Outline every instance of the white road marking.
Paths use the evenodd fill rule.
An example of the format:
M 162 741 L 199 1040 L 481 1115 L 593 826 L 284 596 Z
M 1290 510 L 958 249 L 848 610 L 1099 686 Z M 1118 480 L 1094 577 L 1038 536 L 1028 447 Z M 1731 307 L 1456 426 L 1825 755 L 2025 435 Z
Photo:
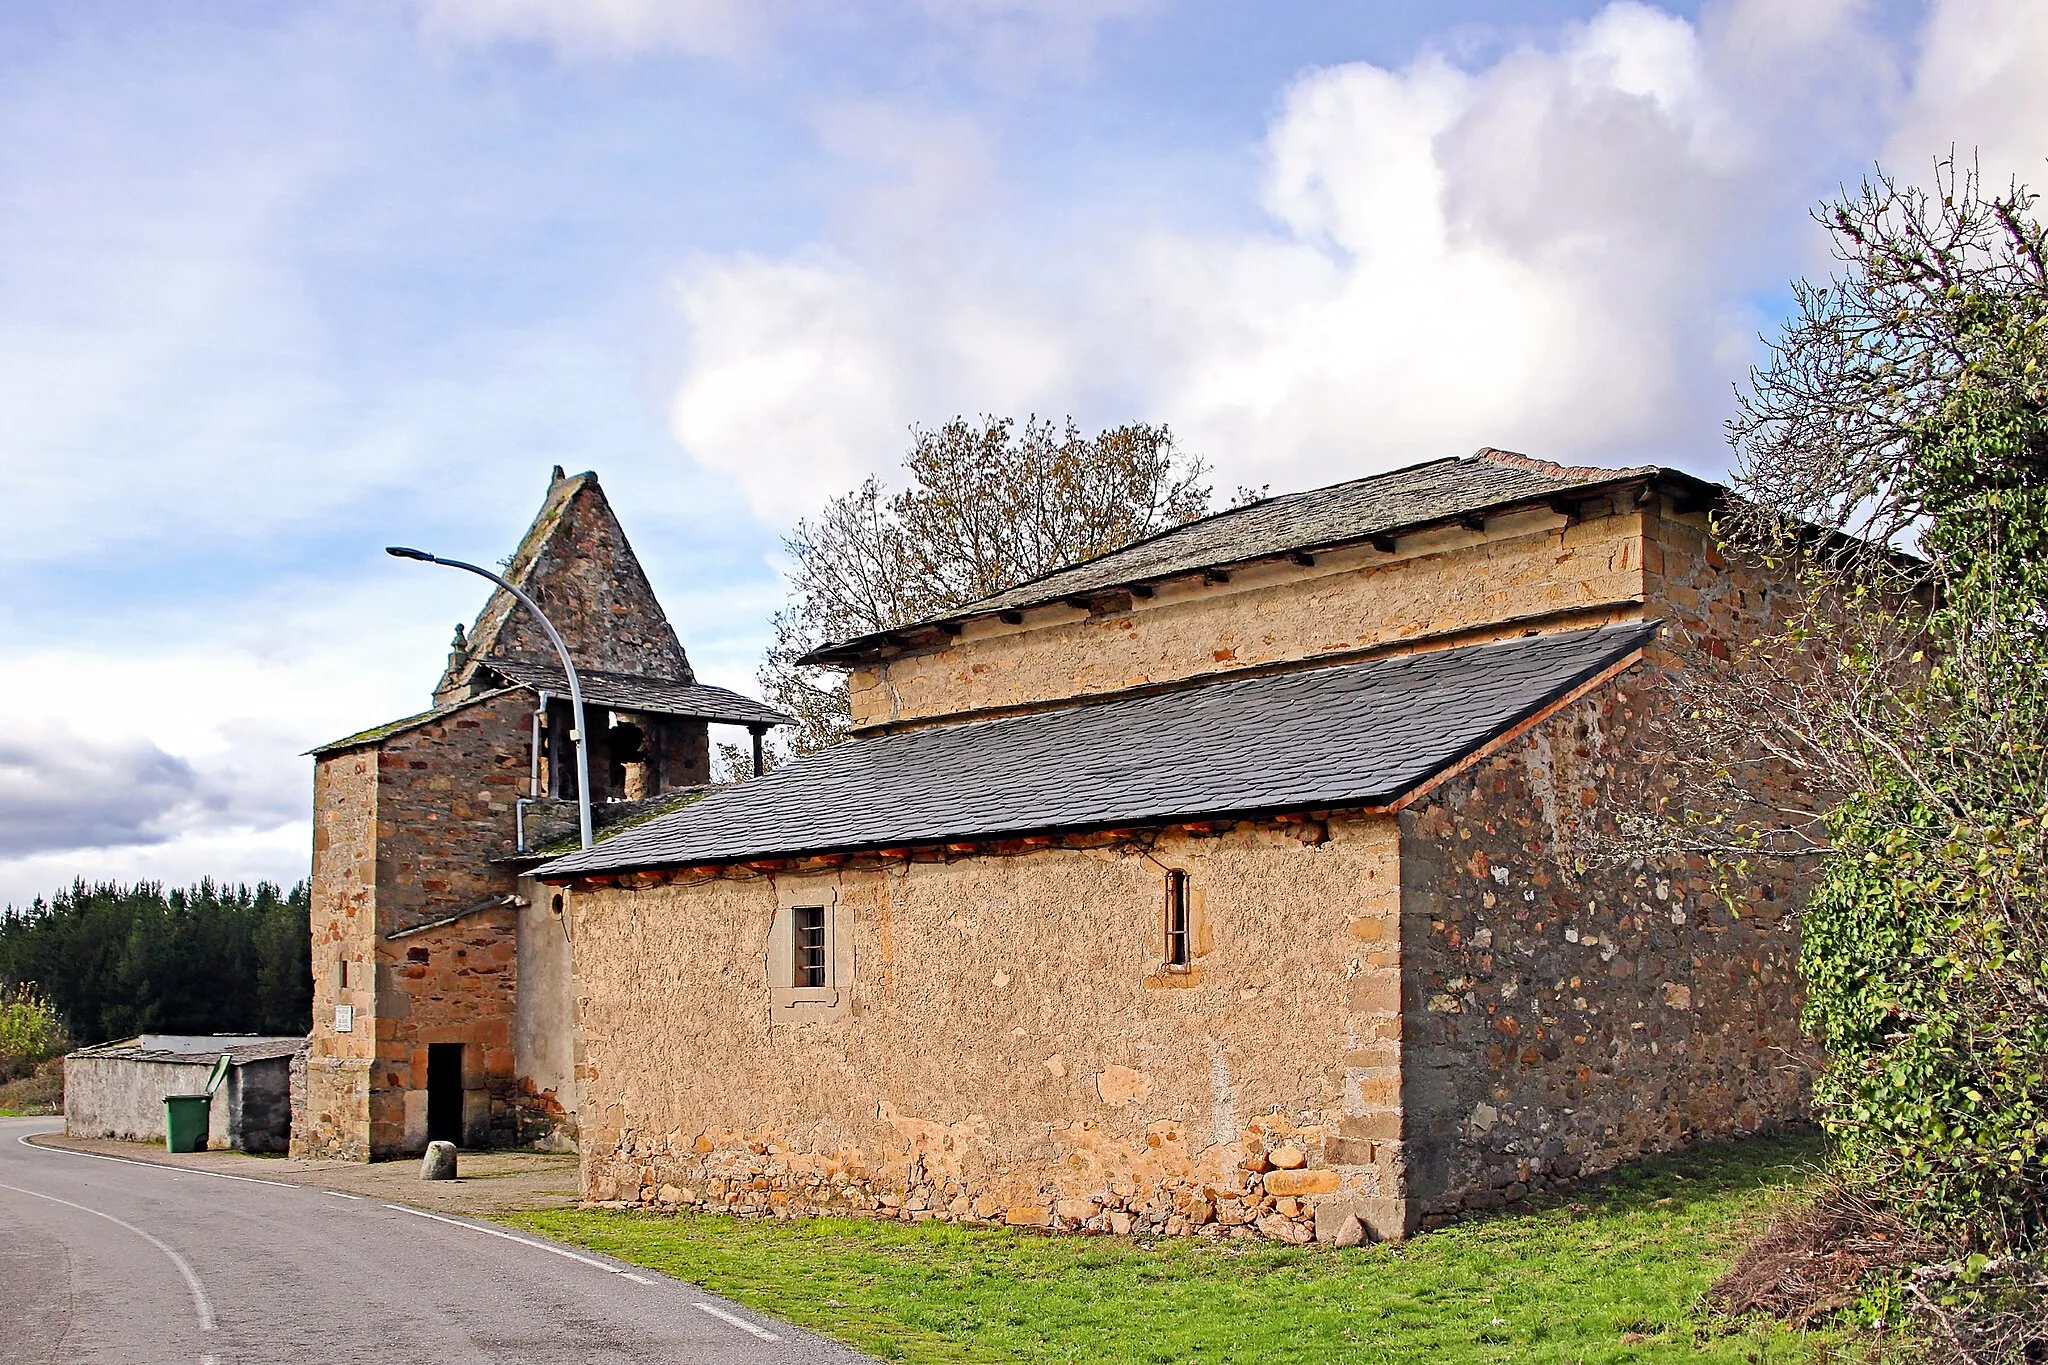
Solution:
M 745 1331 L 764 1341 L 775 1342 L 782 1340 L 778 1335 L 723 1310 L 712 1304 L 700 1301 L 693 1304 L 696 1308 L 729 1324 Z
M 335 1197 L 347 1200 L 355 1200 L 360 1197 L 355 1195 L 332 1190 L 323 1190 L 322 1193 Z
M 651 1285 L 656 1282 L 634 1274 L 621 1267 L 557 1246 L 519 1236 L 510 1232 L 401 1205 L 386 1203 L 385 1208 L 414 1215 L 478 1233 L 503 1239 L 561 1256 L 644 1285 Z
M 157 1237 L 141 1228 L 105 1212 L 35 1191 L 0 1183 L 0 1188 L 51 1202 L 104 1219 L 121 1227 L 153 1245 L 173 1263 L 185 1281 L 193 1301 L 201 1331 L 213 1332 L 216 1326 L 213 1310 L 197 1275 L 183 1257 Z
M 32 1134 L 23 1134 L 17 1139 L 20 1144 L 35 1151 L 114 1162 L 136 1166 L 289 1189 L 304 1188 L 295 1184 L 211 1171 L 166 1163 L 145 1161 L 107 1154 L 87 1152 L 35 1143 L 29 1140 Z

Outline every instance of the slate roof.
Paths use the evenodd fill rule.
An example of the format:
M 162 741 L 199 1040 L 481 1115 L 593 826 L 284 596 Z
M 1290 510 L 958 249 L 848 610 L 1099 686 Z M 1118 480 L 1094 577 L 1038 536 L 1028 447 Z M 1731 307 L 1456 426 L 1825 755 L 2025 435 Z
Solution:
M 1036 606 L 1212 568 L 1219 569 L 1277 555 L 1362 542 L 1403 530 L 1570 495 L 1587 496 L 1596 490 L 1647 478 L 1675 479 L 1702 493 L 1718 492 L 1718 487 L 1677 471 L 1651 465 L 1615 468 L 1568 467 L 1488 448 L 1464 458 L 1447 458 L 1310 491 L 1270 498 L 1175 527 L 1089 561 L 1067 567 L 945 613 L 901 627 L 901 631 Z M 900 637 L 894 632 L 879 632 L 819 648 L 808 657 L 810 662 L 841 665 L 857 661 Z
M 675 682 L 629 674 L 578 668 L 579 682 L 586 704 L 630 711 L 660 714 L 725 723 L 769 726 L 795 723 L 793 718 L 747 696 L 708 684 Z M 514 684 L 548 691 L 559 696 L 568 696 L 566 676 L 560 668 L 522 661 L 493 658 L 482 661 L 479 668 Z
M 1397 800 L 1644 645 L 1659 627 L 1651 621 L 1391 657 L 1343 666 L 1219 681 L 1154 695 L 1099 702 L 1043 713 L 908 731 L 843 743 L 536 869 L 543 879 L 587 872 L 879 847 L 1057 829 L 1085 829 L 1340 805 L 1383 805 Z
M 236 1065 L 289 1056 L 308 1045 L 306 1036 L 215 1035 L 146 1035 L 76 1050 L 71 1056 L 115 1060 L 131 1060 L 210 1067 L 225 1051 Z

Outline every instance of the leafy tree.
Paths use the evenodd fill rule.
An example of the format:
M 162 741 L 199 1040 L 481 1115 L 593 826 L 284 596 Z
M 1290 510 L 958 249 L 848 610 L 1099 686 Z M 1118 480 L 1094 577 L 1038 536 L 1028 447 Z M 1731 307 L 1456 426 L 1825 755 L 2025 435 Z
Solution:
M 1743 501 L 1718 526 L 1727 548 L 1765 560 L 1799 586 L 1776 631 L 1752 643 L 1733 669 L 1687 669 L 1671 716 L 1685 808 L 1675 822 L 1738 875 L 1751 857 L 1818 857 L 1821 873 L 1802 924 L 1809 1025 L 1828 1055 L 1814 1097 L 1854 1196 L 1950 1249 L 1954 1259 L 1901 1280 L 1899 1292 L 1954 1359 L 2020 1361 L 2048 1349 L 2048 808 L 2048 250 L 2026 189 L 1994 193 L 1952 159 L 1939 164 L 1931 191 L 1901 186 L 1883 173 L 1822 211 L 1842 268 L 1827 282 L 1795 285 L 1796 315 L 1756 373 L 1733 424 Z M 1801 810 L 1701 799 L 1742 786 L 1746 764 L 1789 767 L 1806 792 Z
M 49 1001 L 32 987 L 18 986 L 0 991 L 0 1083 L 31 1074 L 39 1064 L 65 1051 L 68 1041 L 62 1025 Z
M 55 897 L 0 914 L 0 988 L 35 987 L 73 1038 L 88 1044 L 144 1032 L 296 1034 L 311 1028 L 310 890 L 303 882 L 286 892 L 268 882 L 230 887 L 207 881 L 166 894 L 157 883 L 77 885 Z
M 905 464 L 909 485 L 892 495 L 875 478 L 836 498 L 787 538 L 793 601 L 774 620 L 775 637 L 758 677 L 768 699 L 800 720 L 791 747 L 805 753 L 838 741 L 848 724 L 844 678 L 799 662 L 815 647 L 933 616 L 1200 516 L 1210 505 L 1204 463 L 1179 451 L 1167 427 L 1132 423 L 1085 437 L 1070 417 L 1061 427 L 1033 416 L 1019 428 L 1010 418 L 955 419 L 933 430 L 917 428 Z

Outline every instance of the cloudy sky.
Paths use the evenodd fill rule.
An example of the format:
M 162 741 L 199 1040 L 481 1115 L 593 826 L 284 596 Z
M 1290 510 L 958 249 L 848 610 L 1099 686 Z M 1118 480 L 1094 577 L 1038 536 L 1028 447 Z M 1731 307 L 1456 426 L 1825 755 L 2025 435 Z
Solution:
M 790 522 L 870 471 L 889 472 L 912 424 L 984 411 L 1168 422 L 1229 486 L 1295 489 L 1490 443 L 1575 462 L 1654 460 L 1719 474 L 1731 390 L 1784 306 L 1786 279 L 1827 267 L 1808 207 L 1878 161 L 1918 178 L 1949 144 L 1978 149 L 1988 172 L 2048 182 L 2048 8 L 2033 0 L 1761 0 L 1654 4 L 1623 0 L 315 0 L 9 0 L 0 17 L 0 901 L 20 904 L 77 878 L 297 878 L 307 869 L 310 745 L 424 705 L 451 628 L 479 605 L 471 579 L 383 558 L 394 540 L 488 561 L 510 551 L 556 465 L 599 469 L 702 674 L 746 689 L 780 591 L 775 554 Z

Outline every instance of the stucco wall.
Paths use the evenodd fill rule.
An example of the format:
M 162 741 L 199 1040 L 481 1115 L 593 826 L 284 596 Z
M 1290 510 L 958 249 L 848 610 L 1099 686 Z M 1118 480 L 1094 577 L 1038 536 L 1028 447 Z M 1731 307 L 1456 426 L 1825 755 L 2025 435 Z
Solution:
M 164 1097 L 171 1094 L 202 1094 L 216 1055 L 196 1055 L 189 1063 L 73 1054 L 65 1060 L 65 1129 L 69 1135 L 151 1142 L 164 1142 Z M 234 1065 L 209 1104 L 209 1146 L 258 1152 L 283 1151 L 290 1124 L 290 1056 Z
M 518 891 L 528 903 L 517 911 L 517 991 L 513 1034 L 515 1070 L 521 1087 L 522 1141 L 561 1151 L 575 1150 L 576 1116 L 583 1088 L 576 1074 L 574 950 L 565 916 L 553 908 L 558 889 L 523 878 Z
M 162 1142 L 165 1137 L 163 1100 L 167 1094 L 201 1094 L 215 1057 L 196 1057 L 190 1062 L 169 1062 L 73 1055 L 65 1059 L 65 1128 L 68 1135 Z M 225 1146 L 229 1125 L 229 1098 L 224 1087 L 215 1093 L 209 1109 L 209 1145 Z
M 1312 568 L 1279 561 L 1244 567 L 1223 584 L 1188 577 L 1159 585 L 1156 595 L 1102 615 L 1063 605 L 1032 608 L 1021 625 L 974 621 L 948 647 L 907 654 L 850 674 L 850 699 L 854 723 L 862 727 L 1099 693 L 1258 665 L 1342 654 L 1487 623 L 1598 609 L 1641 597 L 1643 514 L 1595 503 L 1577 521 L 1547 510 L 1509 514 L 1489 521 L 1485 530 L 1441 529 L 1401 538 L 1393 555 L 1362 547 L 1321 554 Z
M 1238 825 L 1223 833 L 1070 840 L 1061 846 L 1006 845 L 798 875 L 750 870 L 639 889 L 603 888 L 571 893 L 585 1064 L 582 1148 L 586 1193 L 596 1199 L 754 1210 L 831 1207 L 927 1218 L 1006 1220 L 1015 1223 L 1307 1239 L 1320 1201 L 1399 1223 L 1396 825 L 1388 819 Z M 851 941 L 850 983 L 838 1007 L 781 1005 L 767 972 L 777 908 L 825 890 L 834 893 Z M 1195 970 L 1178 977 L 1161 971 L 1164 867 L 1185 867 L 1197 896 Z

